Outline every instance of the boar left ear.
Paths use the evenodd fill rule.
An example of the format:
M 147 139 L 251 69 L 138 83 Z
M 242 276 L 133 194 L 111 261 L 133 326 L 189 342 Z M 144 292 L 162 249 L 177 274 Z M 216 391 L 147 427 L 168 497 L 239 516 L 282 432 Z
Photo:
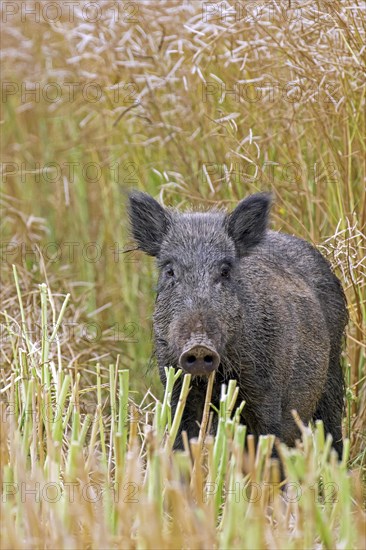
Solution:
M 228 215 L 228 233 L 233 239 L 240 254 L 244 253 L 251 248 L 259 243 L 263 238 L 266 232 L 268 223 L 268 216 L 271 204 L 272 197 L 270 193 L 260 193 L 252 195 L 241 201 L 231 214 Z
M 128 210 L 133 236 L 138 245 L 139 249 L 152 256 L 158 256 L 161 245 L 171 220 L 169 212 L 165 209 L 154 199 L 149 195 L 145 193 L 137 191 L 132 191 L 129 195 L 129 201 Z

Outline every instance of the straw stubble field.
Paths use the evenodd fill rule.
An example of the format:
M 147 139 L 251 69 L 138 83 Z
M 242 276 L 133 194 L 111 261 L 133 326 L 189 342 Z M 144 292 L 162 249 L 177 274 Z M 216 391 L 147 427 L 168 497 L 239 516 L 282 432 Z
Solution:
M 365 91 L 365 3 L 357 1 L 265 2 L 179 2 L 147 0 L 136 2 L 43 2 L 2 2 L 2 193 L 1 421 L 1 548 L 363 548 L 365 538 L 365 451 L 366 397 L 365 356 Z M 132 251 L 126 217 L 126 190 L 133 186 L 148 191 L 167 205 L 205 207 L 220 205 L 231 209 L 242 197 L 259 190 L 272 190 L 275 200 L 271 226 L 313 242 L 328 257 L 346 289 L 350 318 L 343 361 L 347 389 L 344 426 L 345 454 L 338 464 L 321 424 L 311 427 L 301 425 L 302 440 L 296 449 L 279 448 L 289 481 L 280 489 L 277 463 L 269 459 L 274 440 L 264 436 L 255 450 L 253 439 L 239 423 L 236 382 L 223 389 L 216 437 L 203 437 L 210 420 L 209 393 L 199 439 L 183 452 L 171 453 L 181 411 L 172 419 L 170 394 L 178 373 L 169 370 L 167 391 L 163 394 L 152 356 L 151 325 L 156 271 L 152 261 Z M 181 406 L 191 381 L 186 375 Z

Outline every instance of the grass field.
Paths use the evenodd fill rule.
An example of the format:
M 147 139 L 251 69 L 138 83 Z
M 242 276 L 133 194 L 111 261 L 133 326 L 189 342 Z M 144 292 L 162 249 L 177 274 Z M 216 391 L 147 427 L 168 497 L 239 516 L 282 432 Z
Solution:
M 1 401 L 1 548 L 203 548 L 360 549 L 365 547 L 366 403 L 366 271 L 365 112 L 366 28 L 365 3 L 357 0 L 225 2 L 143 0 L 136 2 L 43 2 L 2 2 L 2 122 Z M 218 436 L 204 440 L 205 414 L 200 437 L 181 453 L 170 452 L 180 417 L 170 418 L 170 391 L 178 374 L 169 371 L 169 389 L 163 393 L 152 354 L 151 323 L 156 275 L 153 261 L 137 252 L 123 253 L 132 246 L 126 218 L 126 191 L 133 187 L 147 191 L 166 205 L 181 207 L 222 205 L 231 210 L 246 194 L 267 189 L 274 193 L 271 227 L 309 239 L 330 260 L 346 291 L 350 317 L 343 360 L 347 388 L 344 426 L 345 454 L 338 464 L 320 424 L 311 429 L 301 424 L 302 440 L 296 449 L 279 448 L 290 482 L 280 490 L 277 464 L 269 459 L 273 437 L 263 437 L 257 449 L 238 420 L 235 382 L 223 389 Z

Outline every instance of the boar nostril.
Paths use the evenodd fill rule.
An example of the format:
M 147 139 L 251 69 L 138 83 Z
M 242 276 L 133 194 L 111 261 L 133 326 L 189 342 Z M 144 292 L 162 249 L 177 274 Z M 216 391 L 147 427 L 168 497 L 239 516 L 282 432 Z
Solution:
M 207 364 L 211 365 L 213 361 L 213 357 L 209 355 L 206 355 L 204 358 L 204 362 Z
M 186 359 L 188 364 L 193 364 L 196 360 L 196 356 L 192 355 L 188 355 Z

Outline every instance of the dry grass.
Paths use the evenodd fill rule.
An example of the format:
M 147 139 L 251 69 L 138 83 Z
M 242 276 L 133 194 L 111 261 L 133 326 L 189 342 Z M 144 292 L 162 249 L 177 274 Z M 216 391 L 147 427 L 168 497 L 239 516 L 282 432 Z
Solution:
M 97 14 L 82 1 L 76 2 L 72 18 L 62 2 L 59 21 L 49 1 L 38 3 L 39 17 L 23 13 L 35 2 L 2 3 L 3 124 L 2 128 L 3 188 L 2 211 L 2 384 L 4 400 L 10 403 L 16 384 L 26 384 L 17 372 L 27 362 L 35 368 L 27 373 L 34 387 L 29 397 L 42 404 L 48 391 L 42 381 L 44 336 L 38 284 L 48 282 L 48 335 L 67 293 L 71 293 L 56 340 L 49 348 L 51 381 L 62 372 L 71 376 L 66 405 L 74 396 L 81 415 L 98 404 L 104 407 L 105 434 L 95 439 L 95 445 L 76 452 L 75 467 L 70 479 L 114 479 L 116 445 L 109 437 L 111 423 L 110 368 L 130 370 L 130 386 L 137 407 L 151 389 L 142 406 L 154 411 L 162 392 L 155 370 L 150 368 L 154 268 L 152 262 L 135 254 L 120 253 L 130 245 L 125 215 L 125 189 L 139 186 L 168 204 L 181 206 L 221 204 L 230 207 L 251 191 L 271 189 L 276 197 L 272 226 L 312 241 L 329 257 L 345 288 L 350 312 L 344 367 L 347 383 L 347 414 L 343 431 L 350 440 L 349 465 L 356 476 L 365 467 L 366 381 L 365 368 L 366 314 L 365 232 L 366 212 L 365 171 L 366 138 L 365 109 L 366 30 L 365 3 L 357 0 L 302 2 L 300 8 L 290 8 L 288 1 L 220 3 L 145 1 L 126 4 L 103 1 Z M 141 438 L 127 461 L 126 479 L 140 480 L 144 496 L 136 513 L 119 503 L 113 512 L 113 529 L 107 503 L 83 506 L 79 524 L 75 524 L 74 511 L 31 502 L 12 501 L 5 505 L 7 518 L 17 521 L 7 530 L 7 547 L 101 547 L 106 546 L 167 547 L 210 547 L 344 547 L 345 539 L 356 548 L 358 534 L 342 536 L 341 510 L 354 513 L 361 537 L 360 494 L 353 488 L 352 499 L 338 467 L 330 461 L 330 481 L 340 476 L 346 497 L 330 509 L 304 502 L 295 510 L 284 507 L 275 521 L 263 512 L 269 502 L 262 499 L 259 507 L 251 506 L 236 533 L 235 520 L 222 536 L 220 513 L 209 511 L 197 499 L 197 480 L 187 481 L 193 470 L 182 475 L 179 458 L 168 467 L 169 454 L 158 454 L 156 434 L 145 436 L 141 426 Z M 44 468 L 42 453 L 52 456 L 52 436 L 43 422 L 33 423 L 30 434 L 24 434 L 24 422 L 17 415 L 1 435 L 11 438 L 11 456 L 2 436 L 2 476 L 20 476 L 15 479 L 63 482 L 73 438 L 70 430 L 79 421 L 65 416 L 62 451 L 55 474 Z M 171 495 L 168 508 L 154 513 L 153 484 L 169 482 L 183 499 Z M 11 265 L 16 264 L 26 321 L 23 325 Z M 310 472 L 304 486 L 318 476 L 310 450 L 305 462 Z M 23 411 L 28 393 L 19 386 L 19 405 Z M 155 482 L 145 464 L 157 459 Z M 49 395 L 53 407 L 57 406 L 60 387 Z M 108 465 L 103 464 L 103 445 L 109 454 Z M 184 516 L 183 525 L 168 520 Z M 146 460 L 145 445 L 154 450 Z M 150 424 L 157 415 L 151 411 L 147 419 Z M 231 516 L 240 519 L 240 509 Z

